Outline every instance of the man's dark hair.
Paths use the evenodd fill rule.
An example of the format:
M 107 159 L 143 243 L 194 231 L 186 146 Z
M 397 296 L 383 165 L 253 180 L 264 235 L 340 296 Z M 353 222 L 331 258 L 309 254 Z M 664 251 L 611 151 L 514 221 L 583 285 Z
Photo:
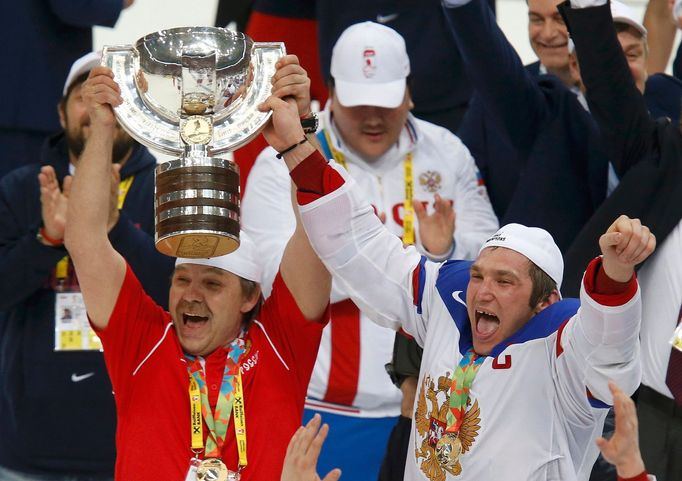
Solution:
M 243 325 L 245 329 L 248 329 L 253 321 L 257 316 L 260 310 L 263 303 L 263 298 L 262 293 L 257 302 L 252 309 L 243 315 Z M 251 298 L 258 287 L 258 284 L 254 281 L 243 278 L 241 276 L 239 277 L 241 289 L 243 294 L 246 298 Z
M 538 304 L 548 299 L 549 297 L 557 288 L 556 282 L 546 273 L 530 260 L 529 263 L 529 273 L 532 283 L 532 289 L 529 301 L 529 305 L 531 309 L 535 309 Z

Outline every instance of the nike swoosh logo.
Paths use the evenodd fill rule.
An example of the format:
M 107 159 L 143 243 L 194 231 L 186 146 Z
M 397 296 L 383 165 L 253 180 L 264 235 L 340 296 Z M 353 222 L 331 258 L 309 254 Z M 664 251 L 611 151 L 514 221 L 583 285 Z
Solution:
M 398 17 L 399 13 L 393 13 L 395 14 L 384 15 L 378 14 L 376 18 L 377 22 L 383 24 L 388 23 L 394 20 Z
M 454 291 L 452 294 L 453 299 L 457 302 L 461 304 L 466 307 L 467 307 L 466 302 L 463 300 L 462 300 L 460 296 L 463 291 L 459 290 L 458 291 Z
M 75 383 L 80 382 L 91 377 L 96 373 L 93 372 L 89 372 L 89 373 L 78 375 L 74 372 L 71 376 L 71 381 Z

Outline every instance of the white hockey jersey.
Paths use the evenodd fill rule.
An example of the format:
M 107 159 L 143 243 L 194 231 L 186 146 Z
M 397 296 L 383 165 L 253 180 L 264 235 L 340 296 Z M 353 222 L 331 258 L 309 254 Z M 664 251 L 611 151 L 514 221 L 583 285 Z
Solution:
M 361 190 L 377 212 L 385 214 L 387 227 L 397 238 L 403 234 L 402 220 L 405 189 L 403 161 L 407 152 L 413 153 L 414 198 L 428 204 L 427 210 L 431 213 L 434 194 L 453 200 L 456 213 L 455 248 L 452 257 L 473 259 L 483 241 L 498 229 L 498 224 L 473 159 L 461 141 L 447 130 L 410 116 L 397 145 L 381 158 L 370 164 L 361 160 L 344 146 L 330 122 L 329 113 L 325 110 L 321 115 L 335 149 L 343 153 L 349 172 L 361 186 Z M 391 359 L 395 333 L 368 320 L 348 299 L 348 295 L 334 282 L 332 294 L 332 321 L 325 330 L 309 387 L 309 407 L 354 416 L 378 417 L 399 415 L 401 393 L 391 383 L 384 367 Z M 274 149 L 268 148 L 261 153 L 250 173 L 242 209 L 242 227 L 254 240 L 266 265 L 263 286 L 266 295 L 275 276 L 286 244 L 295 227 L 287 169 L 282 160 L 276 158 Z M 418 243 L 418 224 L 415 228 Z
M 435 447 L 446 426 L 447 392 L 454 369 L 472 342 L 465 302 L 470 263 L 455 260 L 440 264 L 428 261 L 413 248 L 406 248 L 383 228 L 348 175 L 338 169 L 347 182 L 341 188 L 301 208 L 302 219 L 312 244 L 335 278 L 344 285 L 353 300 L 375 322 L 392 328 L 403 327 L 424 349 L 405 475 L 407 481 L 474 481 L 503 479 L 507 481 L 587 480 L 598 452 L 594 440 L 600 435 L 607 406 L 612 401 L 607 380 L 614 380 L 628 394 L 639 386 L 641 375 L 638 338 L 641 314 L 639 288 L 632 297 L 613 297 L 614 307 L 601 306 L 583 286 L 579 311 L 576 300 L 565 300 L 550 306 L 535 316 L 513 336 L 497 346 L 483 362 L 472 384 L 469 402 L 460 434 L 464 449 L 455 475 L 443 470 L 435 458 Z M 593 275 L 599 260 L 591 265 Z

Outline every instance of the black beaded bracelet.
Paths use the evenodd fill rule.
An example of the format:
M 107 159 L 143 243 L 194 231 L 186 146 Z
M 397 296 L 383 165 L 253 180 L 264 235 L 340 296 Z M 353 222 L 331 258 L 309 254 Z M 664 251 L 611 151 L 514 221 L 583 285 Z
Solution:
M 275 156 L 279 159 L 280 159 L 287 153 L 293 150 L 307 141 L 307 138 L 304 137 L 301 141 L 295 144 L 280 152 Z

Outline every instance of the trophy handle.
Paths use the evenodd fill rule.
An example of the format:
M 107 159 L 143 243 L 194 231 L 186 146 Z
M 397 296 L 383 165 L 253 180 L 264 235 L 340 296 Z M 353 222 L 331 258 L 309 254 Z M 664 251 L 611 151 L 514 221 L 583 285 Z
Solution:
M 117 119 L 124 129 L 136 140 L 147 147 L 172 156 L 181 155 L 184 151 L 184 147 L 179 137 L 177 124 L 171 122 L 152 112 L 143 100 L 138 90 L 135 80 L 139 71 L 139 57 L 136 49 L 130 45 L 122 46 L 108 46 L 103 49 L 102 65 L 109 67 L 114 72 L 114 77 L 120 87 L 123 103 L 114 109 Z
M 275 63 L 287 53 L 283 42 L 254 42 L 251 55 L 251 65 L 253 69 L 251 81 L 243 97 L 233 103 L 230 108 L 215 117 L 213 139 L 209 147 L 209 154 L 218 154 L 235 150 L 245 145 L 258 135 L 271 116 L 271 112 L 263 113 L 256 107 L 270 96 L 272 85 L 270 81 L 276 72 Z

